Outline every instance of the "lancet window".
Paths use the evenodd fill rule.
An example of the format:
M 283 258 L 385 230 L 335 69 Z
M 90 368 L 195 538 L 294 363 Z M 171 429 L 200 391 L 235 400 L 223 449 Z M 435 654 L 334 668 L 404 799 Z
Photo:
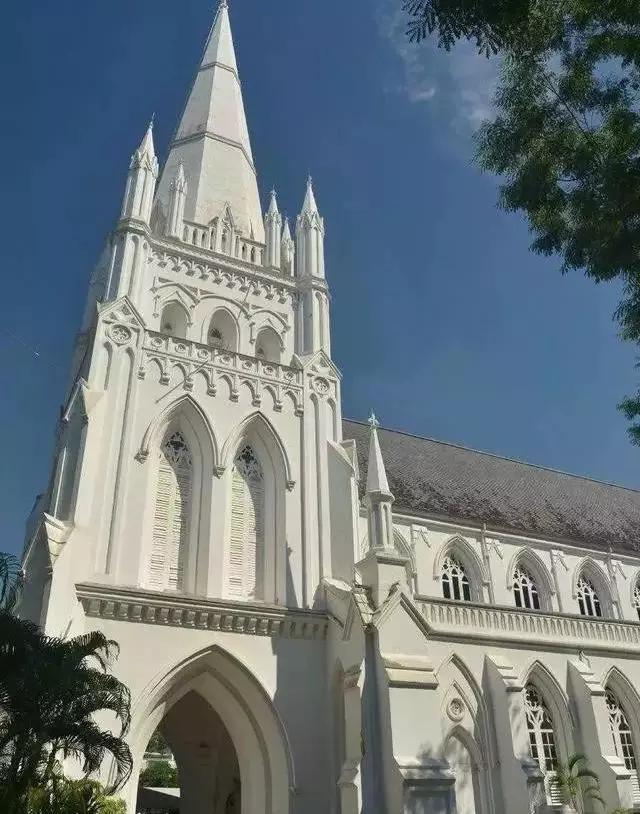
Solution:
M 529 571 L 520 565 L 515 568 L 513 579 L 514 600 L 517 607 L 527 609 L 540 610 L 540 598 L 536 582 Z
M 229 596 L 247 599 L 261 599 L 263 595 L 262 583 L 264 567 L 265 527 L 265 485 L 263 469 L 251 445 L 246 445 L 238 454 L 233 465 L 232 478 L 231 523 L 227 582 Z
M 471 601 L 471 587 L 469 579 L 462 564 L 453 556 L 450 554 L 444 558 L 442 565 L 441 576 L 443 595 L 445 599 L 449 599 L 467 601 Z
M 578 579 L 577 590 L 577 595 L 580 614 L 584 616 L 599 617 L 603 616 L 601 602 L 598 593 L 593 583 L 583 575 Z
M 525 708 L 531 756 L 538 764 L 542 772 L 546 774 L 553 771 L 557 763 L 557 752 L 552 718 L 540 694 L 535 686 L 528 684 L 524 690 Z
M 159 451 L 151 552 L 148 576 L 149 587 L 155 590 L 166 590 L 179 591 L 183 590 L 184 571 L 188 537 L 193 479 L 193 465 L 190 451 L 182 434 L 176 430 L 168 436 Z
M 562 803 L 562 792 L 554 775 L 558 760 L 556 742 L 552 717 L 538 689 L 532 683 L 525 686 L 524 701 L 531 756 L 545 776 L 545 785 L 550 803 L 555 806 Z
M 625 768 L 631 772 L 631 778 L 634 804 L 640 802 L 640 783 L 638 778 L 637 763 L 632 732 L 624 711 L 617 697 L 610 689 L 606 691 L 606 702 L 609 714 L 609 721 L 617 755 L 624 760 Z

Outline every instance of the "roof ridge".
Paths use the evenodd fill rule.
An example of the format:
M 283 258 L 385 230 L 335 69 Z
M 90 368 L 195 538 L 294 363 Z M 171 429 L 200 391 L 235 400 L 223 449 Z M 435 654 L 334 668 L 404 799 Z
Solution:
M 454 443 L 416 434 L 411 432 L 380 426 L 379 430 L 409 437 L 478 454 L 532 468 L 586 481 L 600 485 L 631 492 L 640 495 L 640 489 L 635 489 L 631 487 L 587 476 L 569 472 L 551 467 L 532 463 L 527 461 Z M 346 418 L 342 421 L 367 427 L 367 422 Z

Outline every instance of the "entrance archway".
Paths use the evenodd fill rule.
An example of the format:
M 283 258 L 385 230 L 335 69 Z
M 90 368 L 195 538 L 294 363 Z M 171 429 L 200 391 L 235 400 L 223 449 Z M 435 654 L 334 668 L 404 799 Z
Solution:
M 241 783 L 237 753 L 226 728 L 217 714 L 200 694 L 192 690 L 184 696 L 168 711 L 158 730 L 168 745 L 177 768 L 179 795 L 175 788 L 158 791 L 139 785 L 135 811 L 141 814 L 178 811 L 182 814 L 241 814 Z
M 148 742 L 157 728 L 162 732 L 174 753 L 180 776 L 181 797 L 180 814 L 288 814 L 290 793 L 295 787 L 294 769 L 284 727 L 267 693 L 245 666 L 221 648 L 215 647 L 179 664 L 150 686 L 135 706 L 130 741 L 134 762 L 134 771 L 125 796 L 129 812 L 136 812 L 137 784 Z

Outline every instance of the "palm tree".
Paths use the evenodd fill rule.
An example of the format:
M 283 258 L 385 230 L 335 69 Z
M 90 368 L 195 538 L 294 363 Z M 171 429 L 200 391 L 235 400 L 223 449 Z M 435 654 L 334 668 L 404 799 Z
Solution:
M 68 640 L 46 636 L 32 623 L 17 618 L 12 612 L 20 583 L 19 572 L 12 558 L 0 554 L 0 811 L 10 814 L 23 814 L 30 790 L 37 786 L 47 787 L 54 781 L 60 760 L 75 759 L 80 762 L 86 776 L 98 770 L 108 754 L 114 759 L 116 770 L 115 779 L 108 792 L 113 793 L 129 778 L 133 759 L 124 738 L 130 724 L 130 692 L 108 669 L 118 652 L 118 645 L 97 631 Z M 103 729 L 96 723 L 95 715 L 105 711 L 113 713 L 119 728 L 115 733 Z
M 597 773 L 588 768 L 586 755 L 578 753 L 571 756 L 566 764 L 557 763 L 555 768 L 556 782 L 559 787 L 565 794 L 574 810 L 578 811 L 578 802 L 581 797 L 585 800 L 595 800 L 607 806 L 600 793 L 600 781 Z M 590 781 L 587 786 L 584 781 Z

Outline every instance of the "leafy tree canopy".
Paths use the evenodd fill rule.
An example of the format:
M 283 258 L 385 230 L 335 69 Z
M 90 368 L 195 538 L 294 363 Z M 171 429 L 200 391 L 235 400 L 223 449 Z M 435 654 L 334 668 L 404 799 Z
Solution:
M 500 201 L 505 210 L 523 212 L 528 219 L 536 253 L 561 256 L 563 272 L 578 269 L 597 282 L 619 280 L 624 291 L 616 314 L 623 338 L 640 343 L 640 9 L 636 0 L 405 0 L 409 38 L 417 42 L 432 34 L 442 48 L 449 49 L 460 39 L 470 40 L 482 55 L 501 55 L 501 76 L 496 98 L 496 116 L 477 133 L 479 165 L 504 177 Z M 640 391 L 620 405 L 632 424 L 630 432 L 633 441 L 640 444 Z
M 19 579 L 13 559 L 0 554 L 0 810 L 5 814 L 25 814 L 27 802 L 39 788 L 45 796 L 53 794 L 60 773 L 59 762 L 69 759 L 77 761 L 87 776 L 100 769 L 106 757 L 112 757 L 116 771 L 111 793 L 122 785 L 131 772 L 132 758 L 124 737 L 130 725 L 130 695 L 128 689 L 108 671 L 118 646 L 97 632 L 69 639 L 45 636 L 37 626 L 14 615 L 12 611 Z M 115 731 L 101 729 L 96 720 L 96 714 L 107 711 L 111 713 L 118 726 Z
M 158 761 L 150 761 L 146 767 L 140 774 L 139 783 L 143 786 L 154 788 L 175 788 L 179 787 L 178 770 L 167 761 Z

